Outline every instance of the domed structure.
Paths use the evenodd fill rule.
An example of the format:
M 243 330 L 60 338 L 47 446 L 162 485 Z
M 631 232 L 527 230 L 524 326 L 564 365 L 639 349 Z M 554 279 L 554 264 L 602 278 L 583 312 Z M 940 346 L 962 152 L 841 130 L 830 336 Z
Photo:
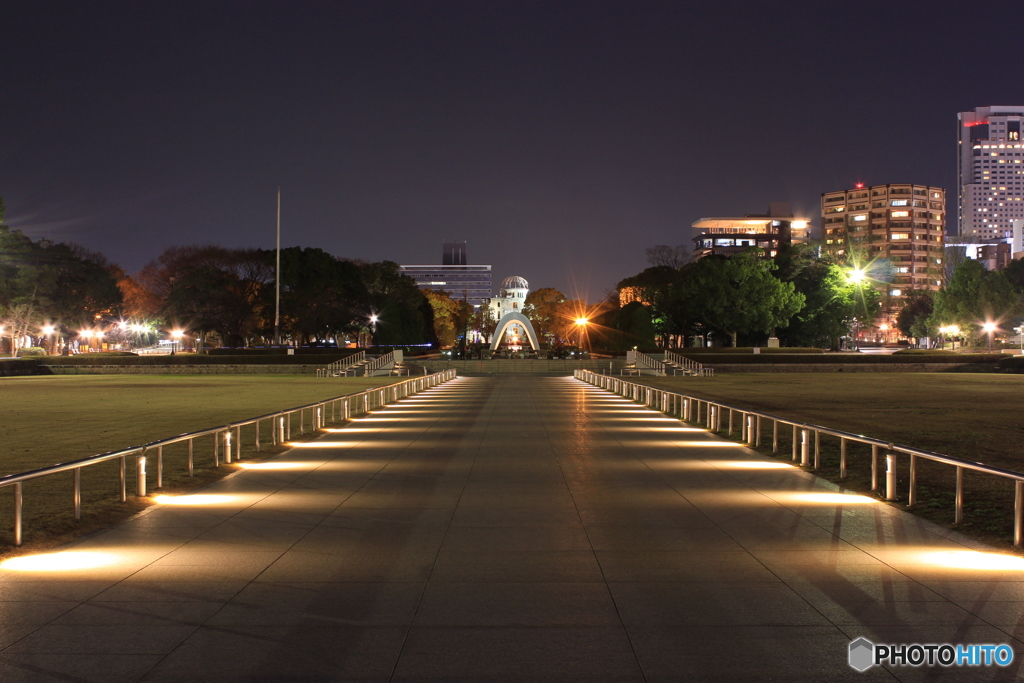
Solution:
M 511 290 L 522 290 L 529 291 L 529 286 L 527 281 L 522 276 L 511 276 L 506 278 L 502 281 L 500 289 L 502 298 L 512 296 Z M 522 297 L 525 298 L 525 293 Z

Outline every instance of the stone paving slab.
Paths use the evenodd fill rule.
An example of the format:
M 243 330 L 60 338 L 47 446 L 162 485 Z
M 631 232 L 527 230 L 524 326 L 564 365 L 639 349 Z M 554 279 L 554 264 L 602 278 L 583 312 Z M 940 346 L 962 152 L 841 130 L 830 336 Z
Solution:
M 1015 680 L 1020 661 L 1005 669 L 876 667 L 860 674 L 847 665 L 847 645 L 858 636 L 885 643 L 1008 643 L 1024 658 L 1024 569 L 1020 563 L 994 570 L 989 563 L 991 549 L 878 502 L 850 495 L 815 476 L 567 377 L 464 377 L 325 432 L 272 460 L 274 468 L 242 470 L 197 494 L 149 510 L 124 524 L 69 545 L 53 555 L 92 561 L 92 567 L 20 571 L 0 566 L 0 681 L 200 681 L 211 680 L 466 681 Z

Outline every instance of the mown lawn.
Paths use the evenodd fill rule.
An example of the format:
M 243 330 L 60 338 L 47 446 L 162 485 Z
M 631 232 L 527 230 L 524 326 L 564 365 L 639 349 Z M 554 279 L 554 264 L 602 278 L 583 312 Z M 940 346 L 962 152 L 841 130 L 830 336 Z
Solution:
M 641 378 L 639 382 L 737 407 L 759 410 L 786 418 L 887 440 L 896 443 L 1024 472 L 1024 409 L 1024 375 L 935 373 L 738 373 L 708 378 Z M 1004 543 L 1012 539 L 1013 484 L 1007 480 L 968 472 L 965 477 L 965 523 L 958 528 L 991 542 Z M 913 510 L 931 519 L 952 525 L 956 470 L 921 460 L 918 475 L 920 500 Z M 850 445 L 850 476 L 840 482 L 838 438 L 822 437 L 823 466 L 819 474 L 855 490 L 870 490 L 870 447 Z M 898 485 L 901 501 L 905 503 L 908 481 L 907 458 L 903 456 L 898 467 Z M 782 428 L 780 456 L 788 461 L 791 451 L 791 430 Z M 767 425 L 761 451 L 770 452 L 771 428 Z
M 80 376 L 17 377 L 0 379 L 0 476 L 25 471 L 270 413 L 399 381 L 400 377 L 320 379 L 304 375 L 100 375 Z M 137 510 L 146 503 L 129 496 L 129 505 L 119 503 L 117 463 L 111 462 L 83 469 L 83 519 L 78 523 L 73 519 L 71 473 L 62 473 L 25 484 L 25 539 L 47 543 L 106 524 Z M 184 445 L 165 448 L 165 490 L 196 487 L 232 470 L 222 465 L 218 472 L 212 469 L 212 436 L 196 440 L 196 478 L 186 477 Z M 11 543 L 12 486 L 0 491 L 0 546 Z M 256 456 L 250 434 L 244 435 L 243 456 Z M 265 422 L 262 455 L 271 455 L 269 428 Z

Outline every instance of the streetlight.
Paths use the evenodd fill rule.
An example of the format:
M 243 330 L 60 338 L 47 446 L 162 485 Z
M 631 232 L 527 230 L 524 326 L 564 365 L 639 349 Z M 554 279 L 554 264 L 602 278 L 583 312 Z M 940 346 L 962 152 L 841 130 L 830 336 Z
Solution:
M 376 332 L 376 324 L 378 320 L 378 317 L 375 313 L 370 315 L 369 321 L 370 321 L 372 333 L 371 334 L 371 338 L 370 342 L 372 342 Z M 369 344 L 366 345 L 369 346 Z
M 91 351 L 91 344 L 89 341 L 93 334 L 92 330 L 80 330 L 78 336 L 86 341 L 86 349 Z
M 987 322 L 982 326 L 984 331 L 988 334 L 988 351 L 991 352 L 992 348 L 992 344 L 993 334 L 997 327 L 995 323 Z
M 55 327 L 51 325 L 47 325 L 42 328 L 44 335 L 47 339 L 47 341 L 50 341 L 50 337 L 55 333 Z M 51 349 L 48 349 L 48 355 L 53 355 L 53 347 L 54 345 L 51 341 L 50 345 Z
M 586 326 L 589 322 L 588 318 L 584 317 L 579 317 L 575 320 L 575 324 L 579 327 L 579 345 L 582 352 L 584 344 L 584 337 Z
M 171 355 L 173 355 L 179 346 L 182 338 L 184 334 L 184 331 L 177 329 L 171 332 L 172 340 L 172 348 Z
M 866 274 L 864 270 L 860 268 L 853 268 L 847 275 L 849 281 L 853 284 L 859 284 L 863 282 L 866 278 Z
M 888 335 L 889 325 L 886 323 L 882 323 L 879 327 L 882 334 L 882 342 L 887 344 L 888 340 Z

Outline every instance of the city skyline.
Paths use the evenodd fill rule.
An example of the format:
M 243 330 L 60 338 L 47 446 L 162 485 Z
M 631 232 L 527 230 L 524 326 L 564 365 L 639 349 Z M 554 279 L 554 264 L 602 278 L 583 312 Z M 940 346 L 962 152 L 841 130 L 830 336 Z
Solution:
M 913 20 L 918 29 L 894 41 L 889 26 L 851 21 L 844 8 L 748 4 L 742 11 L 681 3 L 522 3 L 512 6 L 445 3 L 314 4 L 296 8 L 275 2 L 187 4 L 180 9 L 110 2 L 100 10 L 71 3 L 17 5 L 7 11 L 7 25 L 19 27 L 5 41 L 7 107 L 0 114 L 6 144 L 0 154 L 0 194 L 7 202 L 7 223 L 33 237 L 80 243 L 134 272 L 168 246 L 201 243 L 272 248 L 276 189 L 282 187 L 282 244 L 318 247 L 345 258 L 431 264 L 444 240 L 468 240 L 474 261 L 593 302 L 645 265 L 644 248 L 658 244 L 690 244 L 692 222 L 703 216 L 739 215 L 780 200 L 816 224 L 820 193 L 854 185 L 909 182 L 942 187 L 955 198 L 957 112 L 1016 101 L 1004 78 L 974 65 L 961 41 L 956 11 L 917 3 L 867 3 L 857 11 Z M 856 84 L 868 77 L 883 81 L 905 72 L 914 77 L 879 95 L 860 96 Z M 992 44 L 991 59 L 1013 56 L 1012 45 Z M 845 42 L 866 48 L 849 53 L 834 48 Z

